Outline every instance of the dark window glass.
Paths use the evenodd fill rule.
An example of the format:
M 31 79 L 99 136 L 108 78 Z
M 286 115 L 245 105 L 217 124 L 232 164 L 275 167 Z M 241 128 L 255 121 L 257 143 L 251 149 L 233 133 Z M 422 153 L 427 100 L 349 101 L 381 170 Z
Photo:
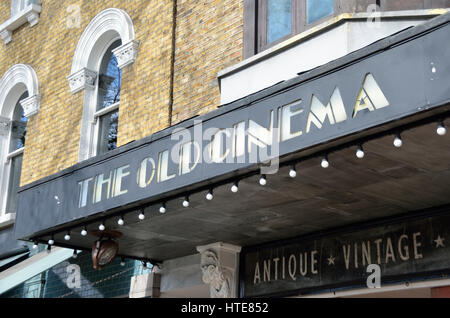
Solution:
M 97 109 L 99 110 L 105 108 L 114 104 L 120 101 L 121 79 L 121 71 L 118 66 L 118 62 L 112 51 L 113 50 L 121 45 L 121 41 L 119 40 L 112 44 L 108 50 L 103 58 L 100 70 L 99 81 L 99 87 L 98 92 L 99 96 Z
M 10 176 L 8 188 L 8 195 L 7 200 L 6 213 L 16 213 L 17 201 L 18 191 L 20 186 L 20 182 L 22 163 L 23 155 L 21 154 L 13 157 L 10 162 L 11 164 Z
M 19 102 L 28 97 L 28 93 L 24 93 L 21 97 L 15 107 L 13 118 L 11 126 L 11 133 L 10 152 L 23 148 L 25 145 L 26 136 L 27 128 L 27 123 L 28 119 L 24 116 L 24 112 L 22 107 Z
M 307 0 L 307 23 L 310 24 L 321 19 L 321 18 L 325 17 L 334 13 L 334 0 Z
M 121 41 L 119 40 L 112 44 L 106 53 L 102 61 L 99 78 L 99 86 L 98 90 L 99 94 L 97 111 L 108 107 L 120 102 L 121 82 L 121 71 L 118 67 L 118 62 L 112 51 L 121 45 Z M 117 142 L 118 124 L 119 112 L 116 108 L 116 110 L 103 115 L 98 118 L 99 122 L 99 129 L 97 153 L 100 154 L 113 150 L 117 148 Z
M 26 91 L 19 99 L 15 107 L 12 120 L 11 127 L 10 153 L 25 147 L 26 134 L 27 130 L 27 123 L 28 119 L 24 116 L 24 112 L 22 107 L 19 102 L 28 97 L 28 93 Z M 18 191 L 20 186 L 20 181 L 22 165 L 23 154 L 13 156 L 10 160 L 11 169 L 9 178 L 7 202 L 6 205 L 6 213 L 15 213 L 16 211 Z
M 100 124 L 98 153 L 101 154 L 113 150 L 117 148 L 117 140 L 118 126 L 119 110 L 99 117 Z
M 267 44 L 274 42 L 292 33 L 292 0 L 268 0 L 267 9 Z

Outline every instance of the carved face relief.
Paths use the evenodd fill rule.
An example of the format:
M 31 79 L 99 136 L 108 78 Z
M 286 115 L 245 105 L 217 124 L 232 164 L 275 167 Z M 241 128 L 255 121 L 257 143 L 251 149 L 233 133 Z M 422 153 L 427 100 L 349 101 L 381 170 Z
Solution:
M 230 290 L 230 284 L 229 279 L 224 273 L 217 256 L 215 252 L 209 250 L 202 253 L 201 258 L 201 266 L 203 274 L 202 278 L 204 283 L 210 285 L 210 289 L 211 297 L 216 298 L 226 298 L 231 297 Z

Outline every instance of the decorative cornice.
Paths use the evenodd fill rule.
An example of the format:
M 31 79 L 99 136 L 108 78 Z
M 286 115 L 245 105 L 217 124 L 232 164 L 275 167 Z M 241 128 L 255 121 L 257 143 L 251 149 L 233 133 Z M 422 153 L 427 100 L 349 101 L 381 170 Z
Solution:
M 139 45 L 139 41 L 133 40 L 113 50 L 113 53 L 116 57 L 118 61 L 118 66 L 121 70 L 122 69 L 127 66 L 134 63 L 136 61 L 138 52 Z
M 24 115 L 27 117 L 30 117 L 35 115 L 39 112 L 40 108 L 41 95 L 35 95 L 22 100 L 20 103 L 24 111 Z
M 94 89 L 95 87 L 95 81 L 97 77 L 97 72 L 87 69 L 88 68 L 84 68 L 74 73 L 67 77 L 69 81 L 70 89 L 73 94 L 85 89 Z
M 32 28 L 34 26 L 39 22 L 39 18 L 41 11 L 41 6 L 36 4 L 31 4 L 27 6 L 27 7 L 17 14 L 16 14 L 9 19 L 7 21 L 0 25 L 0 35 L 5 43 L 8 44 L 12 39 L 12 32 L 19 28 L 24 24 L 28 22 Z
M 200 254 L 207 250 L 215 250 L 226 251 L 232 253 L 240 253 L 242 248 L 239 246 L 234 245 L 222 242 L 216 242 L 218 243 L 208 244 L 210 245 L 199 246 L 198 245 L 197 250 Z
M 12 32 L 6 29 L 4 29 L 0 32 L 0 36 L 5 43 L 6 44 L 7 44 L 12 41 Z
M 39 21 L 39 13 L 35 11 L 30 11 L 27 16 L 27 20 L 31 27 L 35 26 Z

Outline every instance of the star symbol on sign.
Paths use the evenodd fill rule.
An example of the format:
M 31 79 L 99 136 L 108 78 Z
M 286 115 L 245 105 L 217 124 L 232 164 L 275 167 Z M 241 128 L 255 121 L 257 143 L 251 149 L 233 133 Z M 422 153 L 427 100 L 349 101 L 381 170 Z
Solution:
M 329 266 L 334 265 L 335 265 L 335 257 L 331 256 L 326 260 L 328 260 L 328 264 Z
M 443 238 L 441 238 L 440 234 L 435 241 L 434 239 L 434 241 L 436 244 L 436 248 L 443 247 L 445 247 L 444 242 L 445 239 Z

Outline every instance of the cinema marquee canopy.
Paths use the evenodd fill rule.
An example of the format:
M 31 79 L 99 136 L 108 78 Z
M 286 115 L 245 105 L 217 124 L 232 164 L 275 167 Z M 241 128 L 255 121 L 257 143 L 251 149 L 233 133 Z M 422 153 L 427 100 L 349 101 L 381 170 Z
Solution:
M 293 181 L 280 175 L 295 162 L 311 162 L 328 154 L 346 149 L 367 142 L 388 136 L 393 139 L 403 129 L 433 123 L 448 116 L 450 93 L 450 47 L 448 41 L 450 15 L 446 14 L 429 22 L 385 39 L 314 70 L 222 107 L 208 114 L 190 120 L 82 163 L 21 188 L 15 227 L 15 238 L 45 242 L 53 236 L 57 245 L 89 250 L 94 239 L 77 234 L 85 227 L 96 229 L 100 223 L 124 233 L 120 243 L 120 255 L 131 257 L 162 260 L 194 253 L 196 246 L 222 240 L 241 245 L 257 244 L 363 220 L 362 216 L 344 218 L 320 216 L 320 204 L 308 207 L 308 195 L 317 199 L 320 186 Z M 317 168 L 307 163 L 304 171 L 315 171 L 318 178 L 327 180 L 336 191 L 319 194 L 326 200 L 342 203 L 343 196 L 337 195 L 346 187 L 332 178 L 336 173 L 320 171 L 320 160 Z M 410 207 L 397 205 L 385 210 L 374 204 L 374 210 L 364 220 L 405 213 Z M 353 159 L 341 163 L 361 179 L 375 182 L 368 169 L 356 168 Z M 271 192 L 260 187 L 257 180 L 266 169 L 269 186 L 280 186 Z M 240 180 L 239 193 L 230 194 L 229 187 Z M 304 219 L 300 215 L 309 209 L 317 211 L 313 217 Z M 214 201 L 206 202 L 205 193 L 214 189 Z M 291 221 L 271 220 L 273 215 L 285 216 Z M 180 204 L 188 196 L 191 204 L 187 210 Z M 126 226 L 117 226 L 117 218 L 125 216 Z M 149 217 L 140 222 L 137 215 L 141 210 Z M 427 201 L 424 207 L 449 203 Z M 282 167 L 276 175 L 271 172 L 279 163 Z M 72 241 L 65 241 L 64 236 L 70 230 Z M 164 206 L 167 212 L 163 214 L 158 213 L 159 206 Z M 366 158 L 368 164 L 377 165 L 376 160 Z M 435 148 L 443 157 L 447 152 Z

